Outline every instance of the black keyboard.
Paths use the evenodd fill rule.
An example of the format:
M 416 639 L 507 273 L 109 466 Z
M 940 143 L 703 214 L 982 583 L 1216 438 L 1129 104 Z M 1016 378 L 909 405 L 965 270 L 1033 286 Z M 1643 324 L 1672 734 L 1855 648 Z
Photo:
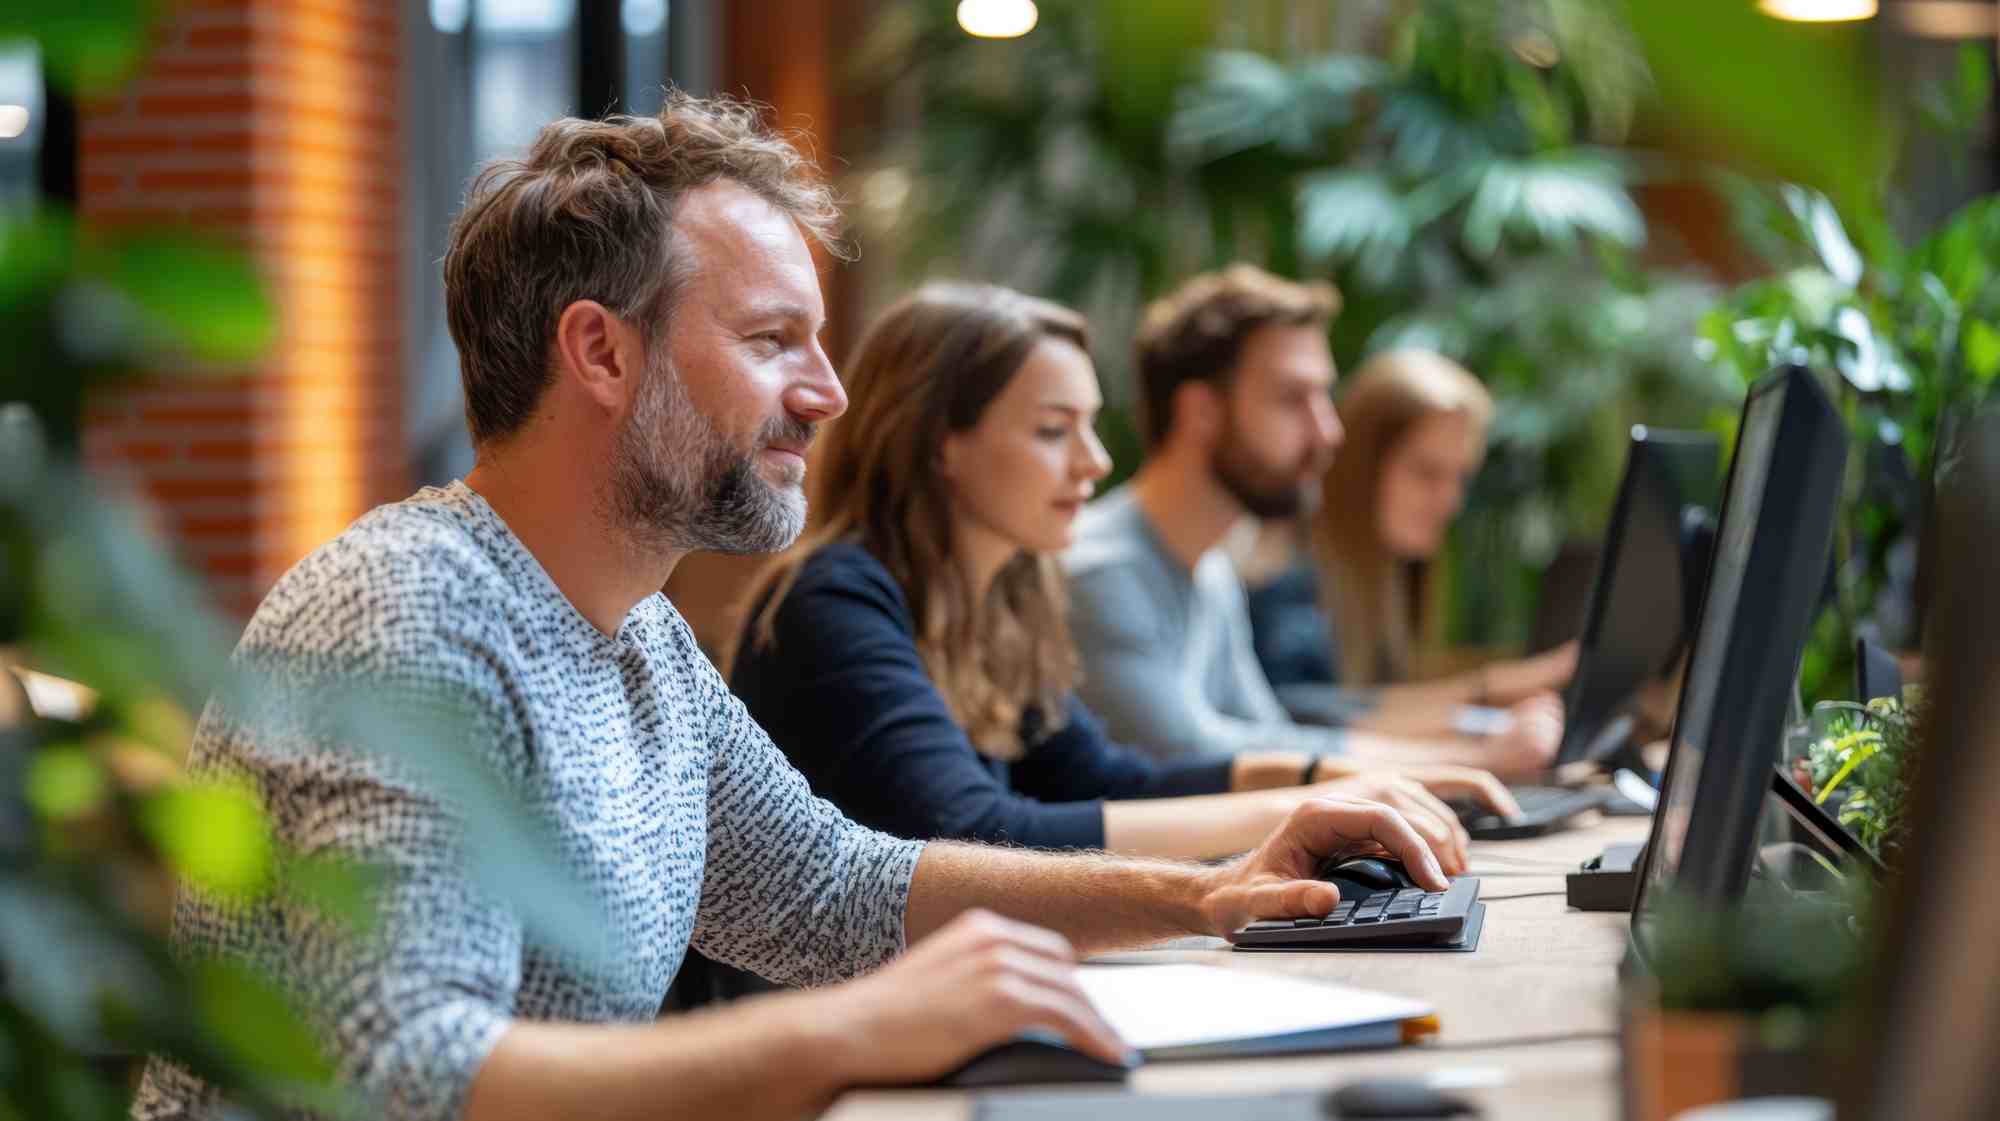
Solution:
M 1302 948 L 1385 939 L 1421 941 L 1426 937 L 1445 942 L 1460 934 L 1476 902 L 1480 880 L 1461 876 L 1444 892 L 1427 892 L 1420 888 L 1377 891 L 1357 900 L 1342 899 L 1333 912 L 1324 917 L 1257 921 L 1237 932 L 1234 941 L 1241 946 L 1294 946 Z
M 1560 787 L 1510 787 L 1510 791 L 1521 808 L 1523 816 L 1545 816 L 1556 813 L 1572 814 L 1600 806 L 1605 801 L 1605 792 L 1600 789 L 1579 789 Z
M 1453 806 L 1472 838 L 1476 840 L 1502 840 L 1538 836 L 1551 831 L 1577 815 L 1602 808 L 1612 792 L 1604 786 L 1582 787 L 1509 787 L 1522 811 L 1518 817 L 1504 818 L 1477 804 L 1454 801 Z

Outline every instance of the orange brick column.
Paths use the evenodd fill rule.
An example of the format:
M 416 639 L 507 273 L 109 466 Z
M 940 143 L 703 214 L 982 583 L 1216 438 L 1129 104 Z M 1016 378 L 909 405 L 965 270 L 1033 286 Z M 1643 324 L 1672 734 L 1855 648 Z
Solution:
M 407 486 L 401 432 L 400 153 L 398 127 L 398 13 L 393 0 L 198 0 L 170 10 L 143 72 L 113 99 L 81 107 L 79 211 L 92 223 L 187 223 L 243 247 L 260 266 L 279 313 L 278 345 L 252 369 L 159 372 L 205 376 L 154 379 L 92 401 L 84 450 L 93 466 L 132 477 L 161 508 L 163 526 L 227 609 L 245 615 L 284 569 L 374 503 L 399 496 Z

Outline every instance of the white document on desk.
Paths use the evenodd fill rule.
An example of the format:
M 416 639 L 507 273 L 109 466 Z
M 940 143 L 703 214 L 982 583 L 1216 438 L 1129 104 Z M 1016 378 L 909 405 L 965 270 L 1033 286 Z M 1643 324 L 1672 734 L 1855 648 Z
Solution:
M 1395 1046 L 1401 1042 L 1403 1022 L 1432 1014 L 1431 1006 L 1407 998 L 1325 982 L 1298 979 L 1265 971 L 1191 964 L 1083 965 L 1077 970 L 1080 985 L 1113 1028 L 1149 1059 L 1204 1058 Z

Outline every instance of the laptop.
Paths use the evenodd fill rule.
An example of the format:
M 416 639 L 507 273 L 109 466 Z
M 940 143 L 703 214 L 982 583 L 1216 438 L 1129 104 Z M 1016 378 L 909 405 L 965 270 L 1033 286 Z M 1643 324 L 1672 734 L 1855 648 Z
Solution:
M 1579 644 L 1578 669 L 1564 696 L 1565 730 L 1555 763 L 1558 769 L 1585 762 L 1604 763 L 1627 746 L 1632 702 L 1644 686 L 1672 675 L 1693 625 L 1705 576 L 1703 530 L 1716 496 L 1719 443 L 1712 434 L 1633 426 L 1628 455 L 1589 596 Z M 1473 838 L 1494 840 L 1536 836 L 1567 825 L 1578 814 L 1605 807 L 1613 792 L 1601 785 L 1579 788 L 1545 784 L 1511 788 L 1524 813 L 1508 820 L 1470 808 L 1460 816 Z
M 1661 902 L 1670 891 L 1720 907 L 1742 896 L 1757 849 L 1757 829 L 1792 702 L 1796 670 L 1818 605 L 1820 584 L 1831 546 L 1848 446 L 1843 421 L 1812 373 L 1790 366 L 1753 385 L 1745 404 L 1719 522 L 1717 545 L 1674 726 L 1661 800 L 1638 872 L 1631 933 L 1634 963 L 1644 968 L 1647 939 L 1659 920 Z

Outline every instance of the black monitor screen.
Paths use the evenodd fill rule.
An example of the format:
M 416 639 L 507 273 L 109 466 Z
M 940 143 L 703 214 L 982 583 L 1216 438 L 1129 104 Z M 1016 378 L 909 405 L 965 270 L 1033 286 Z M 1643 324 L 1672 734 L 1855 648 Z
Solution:
M 1687 599 L 1699 593 L 1688 582 L 1687 517 L 1694 509 L 1706 516 L 1716 497 L 1717 440 L 1711 434 L 1648 429 L 1642 426 L 1633 429 L 1625 471 L 1613 510 L 1583 632 L 1577 672 L 1565 697 L 1565 736 L 1559 763 L 1600 757 L 1624 744 L 1618 721 L 1649 682 L 1671 676 L 1690 629 L 1682 622 L 1694 613 Z
M 1760 518 L 1785 398 L 1781 381 L 1760 392 L 1746 405 L 1698 632 L 1691 655 L 1672 747 L 1672 760 L 1657 813 L 1661 816 L 1654 833 L 1658 852 L 1649 853 L 1647 889 L 1672 881 L 1685 844 L 1705 752 L 1701 739 L 1715 726 L 1713 711 L 1739 606 L 1753 537 Z

